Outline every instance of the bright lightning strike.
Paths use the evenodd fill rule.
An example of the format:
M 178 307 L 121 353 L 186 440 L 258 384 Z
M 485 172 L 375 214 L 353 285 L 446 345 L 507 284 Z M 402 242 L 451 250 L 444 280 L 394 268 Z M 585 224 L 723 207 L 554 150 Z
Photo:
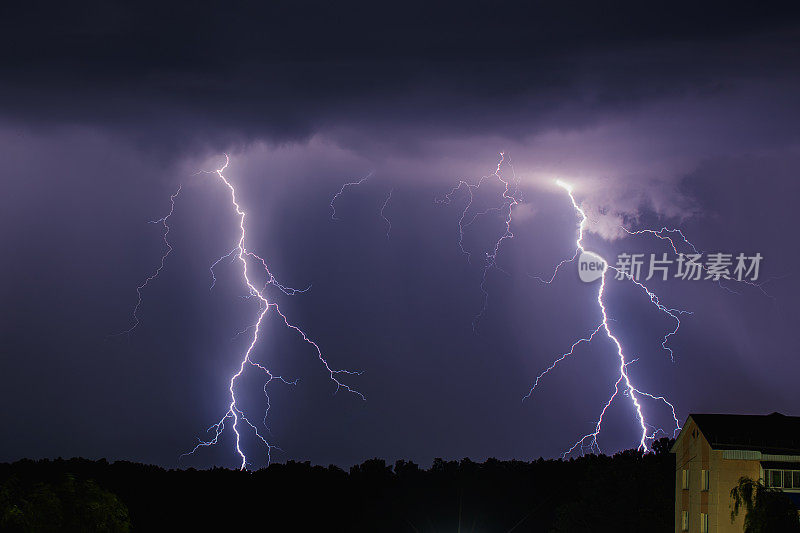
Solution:
M 649 451 L 648 443 L 652 442 L 660 431 L 646 421 L 641 400 L 644 397 L 664 403 L 671 411 L 674 423 L 673 436 L 681 428 L 673 405 L 664 396 L 656 396 L 641 390 L 632 383 L 627 367 L 636 360 L 627 361 L 620 339 L 613 333 L 609 324 L 610 320 L 604 300 L 608 271 L 621 272 L 616 268 L 610 265 L 600 255 L 585 249 L 583 241 L 587 215 L 575 200 L 572 185 L 559 180 L 557 184 L 566 191 L 576 212 L 580 217 L 575 255 L 560 262 L 549 280 L 538 278 L 542 282 L 551 283 L 563 265 L 572 262 L 582 253 L 591 254 L 602 260 L 604 266 L 596 299 L 601 315 L 601 323 L 590 335 L 573 343 L 569 351 L 561 355 L 537 377 L 532 387 L 523 400 L 531 397 L 542 378 L 551 371 L 562 361 L 573 354 L 579 345 L 590 343 L 598 332 L 603 331 L 605 335 L 614 345 L 619 362 L 619 377 L 615 383 L 613 392 L 601 411 L 593 431 L 583 436 L 564 452 L 563 457 L 567 456 L 577 449 L 581 451 L 600 452 L 598 438 L 606 412 L 618 395 L 622 386 L 623 394 L 629 398 L 636 414 L 636 420 L 641 432 L 638 449 L 644 451 Z M 679 315 L 687 311 L 668 308 L 661 304 L 656 294 L 625 272 L 621 274 L 642 289 L 657 308 L 675 320 L 677 326 L 663 338 L 662 346 L 672 356 L 672 350 L 666 346 L 670 336 L 676 334 L 680 326 Z M 668 240 L 676 248 L 670 237 L 663 237 L 666 228 L 658 232 L 642 230 Z M 674 230 L 687 242 L 680 230 Z
M 588 217 L 575 199 L 572 184 L 559 180 L 555 183 L 567 192 L 574 210 L 580 217 L 574 254 L 558 263 L 549 278 L 533 277 L 545 284 L 551 284 L 563 266 L 573 262 L 584 252 L 601 260 L 604 266 L 596 300 L 601 314 L 601 321 L 589 335 L 574 342 L 568 351 L 562 354 L 537 376 L 533 385 L 523 400 L 530 398 L 542 379 L 565 359 L 571 357 L 581 345 L 590 343 L 601 332 L 615 345 L 619 366 L 619 375 L 612 394 L 600 413 L 593 432 L 585 435 L 564 453 L 565 457 L 577 449 L 600 452 L 597 440 L 607 410 L 620 393 L 630 398 L 635 411 L 637 424 L 642 429 L 638 448 L 647 452 L 649 443 L 663 430 L 655 428 L 646 421 L 641 398 L 648 398 L 663 403 L 670 409 L 675 426 L 673 436 L 680 428 L 674 407 L 665 397 L 653 395 L 638 388 L 631 381 L 627 367 L 636 360 L 627 360 L 622 344 L 612 330 L 604 298 L 609 270 L 619 272 L 598 254 L 586 249 L 583 242 Z M 440 200 L 439 204 L 450 204 L 461 189 L 465 191 L 467 200 L 458 221 L 459 237 L 459 246 L 463 254 L 471 261 L 472 254 L 464 246 L 465 230 L 480 217 L 493 213 L 499 213 L 504 223 L 504 232 L 497 238 L 491 251 L 485 252 L 480 286 L 483 298 L 481 309 L 473 321 L 473 330 L 486 311 L 488 300 L 486 285 L 488 272 L 492 269 L 502 270 L 497 266 L 497 258 L 504 241 L 515 238 L 511 227 L 513 210 L 520 203 L 518 186 L 513 186 L 511 181 L 502 177 L 501 168 L 504 163 L 509 165 L 513 174 L 513 167 L 507 162 L 505 154 L 501 152 L 499 163 L 491 175 L 482 177 L 475 184 L 461 181 Z M 651 303 L 675 321 L 675 327 L 665 335 L 662 341 L 662 346 L 673 359 L 673 351 L 667 344 L 671 337 L 677 333 L 680 327 L 679 315 L 690 312 L 665 307 L 654 292 L 628 274 L 623 272 L 623 277 L 632 282 L 646 294 Z M 471 210 L 476 192 L 486 181 L 497 179 L 503 187 L 500 205 L 472 214 Z M 648 233 L 669 241 L 677 254 L 677 249 L 672 235 L 676 234 L 695 250 L 680 230 L 670 230 L 665 228 L 659 231 L 645 230 L 628 233 L 635 234 Z
M 275 374 L 267 367 L 252 359 L 261 333 L 261 328 L 268 312 L 272 311 L 286 327 L 299 335 L 305 343 L 313 347 L 318 359 L 327 371 L 331 380 L 336 384 L 336 393 L 342 388 L 364 400 L 364 395 L 338 379 L 343 375 L 360 375 L 360 372 L 333 369 L 325 358 L 319 345 L 297 326 L 291 323 L 275 302 L 269 300 L 265 294 L 266 289 L 272 285 L 288 296 L 303 292 L 309 289 L 295 289 L 281 284 L 270 271 L 265 260 L 246 247 L 246 214 L 239 203 L 235 188 L 224 174 L 229 164 L 229 158 L 226 153 L 224 166 L 212 172 L 204 171 L 196 173 L 217 175 L 218 180 L 229 190 L 231 206 L 239 219 L 239 236 L 235 246 L 212 263 L 209 269 L 212 277 L 211 289 L 216 283 L 215 267 L 226 257 L 240 263 L 243 281 L 248 290 L 249 297 L 258 300 L 258 310 L 254 323 L 239 332 L 237 336 L 251 331 L 251 338 L 236 371 L 229 379 L 228 387 L 230 402 L 224 415 L 217 423 L 208 428 L 207 432 L 213 432 L 213 438 L 206 441 L 201 440 L 192 450 L 182 456 L 193 454 L 198 449 L 217 444 L 228 423 L 235 436 L 235 450 L 241 462 L 240 467 L 243 471 L 250 464 L 243 448 L 241 431 L 249 430 L 266 446 L 268 463 L 271 458 L 271 452 L 278 448 L 270 443 L 239 407 L 236 394 L 237 380 L 249 369 L 257 369 L 265 375 L 264 392 L 266 399 L 266 409 L 263 419 L 263 425 L 267 429 L 267 419 L 271 406 L 267 387 L 275 380 L 288 385 L 296 385 L 299 380 L 290 380 Z M 125 333 L 133 331 L 139 323 L 138 312 L 142 302 L 142 290 L 160 274 L 172 249 L 167 237 L 170 230 L 168 222 L 174 211 L 175 200 L 180 192 L 180 187 L 170 198 L 170 211 L 166 216 L 150 222 L 162 224 L 164 229 L 162 237 L 166 247 L 158 267 L 137 289 L 138 300 L 133 312 L 133 324 Z M 254 265 L 267 280 L 260 289 L 251 277 L 251 270 Z
M 280 284 L 269 269 L 265 260 L 246 248 L 246 214 L 239 204 L 234 187 L 224 174 L 229 164 L 229 158 L 226 153 L 225 164 L 214 172 L 230 193 L 231 206 L 239 218 L 239 236 L 238 241 L 232 251 L 218 259 L 211 267 L 212 277 L 214 266 L 221 260 L 232 255 L 241 265 L 242 278 L 251 296 L 258 300 L 259 308 L 255 322 L 251 327 L 252 337 L 236 371 L 229 380 L 230 403 L 222 418 L 207 430 L 215 432 L 212 439 L 198 443 L 191 451 L 184 455 L 192 454 L 200 448 L 216 444 L 225 428 L 226 421 L 231 420 L 230 426 L 235 436 L 235 450 L 241 461 L 240 469 L 244 470 L 248 464 L 247 457 L 242 447 L 240 427 L 243 423 L 266 446 L 268 463 L 271 458 L 271 451 L 277 448 L 270 443 L 250 421 L 238 406 L 236 394 L 236 382 L 248 368 L 254 368 L 263 372 L 268 378 L 264 385 L 267 407 L 264 417 L 264 426 L 270 407 L 267 385 L 275 380 L 294 385 L 297 381 L 290 381 L 274 374 L 268 368 L 253 360 L 252 356 L 258 342 L 262 324 L 267 313 L 271 310 L 277 315 L 286 327 L 298 333 L 305 342 L 312 346 L 318 358 L 329 374 L 330 378 L 336 385 L 336 391 L 344 389 L 360 398 L 365 399 L 361 393 L 340 381 L 338 375 L 360 375 L 360 372 L 332 369 L 325 358 L 319 345 L 297 326 L 289 322 L 276 303 L 269 301 L 265 294 L 265 289 L 272 284 L 287 295 L 303 292 Z M 263 288 L 258 288 L 250 276 L 248 259 L 254 261 L 266 276 L 267 280 Z

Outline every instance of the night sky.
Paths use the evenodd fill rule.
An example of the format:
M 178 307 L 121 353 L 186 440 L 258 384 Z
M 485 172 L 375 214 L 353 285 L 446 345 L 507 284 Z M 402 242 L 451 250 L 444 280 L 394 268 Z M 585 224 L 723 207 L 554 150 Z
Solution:
M 547 376 L 531 399 L 521 402 L 539 372 L 599 323 L 595 285 L 580 283 L 575 265 L 568 265 L 550 286 L 535 281 L 573 253 L 578 217 L 556 179 L 566 180 L 589 217 L 586 245 L 610 259 L 622 252 L 665 253 L 669 246 L 652 236 L 629 237 L 622 229 L 679 227 L 701 251 L 762 254 L 762 288 L 676 280 L 651 283 L 665 305 L 692 311 L 670 342 L 674 363 L 660 345 L 675 324 L 628 284 L 611 282 L 607 298 L 612 327 L 634 363 L 628 368 L 638 387 L 671 400 L 681 421 L 693 412 L 800 414 L 798 340 L 800 281 L 796 207 L 800 193 L 800 13 L 769 5 L 530 2 L 312 3 L 292 2 L 171 4 L 159 2 L 12 3 L 0 8 L 0 248 L 3 252 L 0 303 L 0 461 L 60 456 L 135 460 L 171 467 L 239 466 L 229 431 L 217 446 L 180 459 L 228 409 L 228 381 L 241 359 L 258 306 L 248 295 L 236 263 L 220 261 L 212 291 L 209 265 L 235 245 L 239 230 L 227 190 L 212 173 L 230 155 L 227 173 L 247 214 L 248 248 L 263 256 L 282 283 L 311 290 L 291 297 L 268 288 L 287 316 L 317 341 L 333 367 L 364 371 L 341 379 L 364 394 L 366 401 L 335 387 L 311 347 L 269 315 L 253 358 L 298 384 L 270 383 L 272 460 L 348 465 L 373 457 L 414 460 L 557 457 L 593 426 L 619 375 L 614 346 L 600 335 Z M 458 223 L 467 198 L 456 195 L 447 206 L 438 201 L 462 180 L 472 183 L 494 171 L 502 151 L 513 166 L 522 202 L 513 209 L 512 231 L 487 276 L 488 306 L 473 332 L 473 319 L 481 307 L 482 258 L 504 230 L 502 217 L 490 212 L 468 228 L 461 254 Z M 611 407 L 598 442 L 607 453 L 637 446 L 639 437 L 631 401 L 621 396 Z M 155 269 L 163 251 L 161 226 L 147 222 L 166 215 L 179 184 L 169 239 L 174 248 L 161 273 L 143 292 L 139 326 L 127 336 L 138 285 Z M 262 375 L 249 371 L 236 385 L 242 407 L 259 424 L 265 410 Z M 476 211 L 499 205 L 503 188 L 491 179 L 474 198 Z M 647 420 L 668 429 L 672 415 L 661 402 L 645 401 Z M 266 464 L 266 451 L 248 433 L 242 441 L 254 468 Z M 344 189 L 331 220 L 330 201 L 343 185 L 373 173 L 363 184 Z

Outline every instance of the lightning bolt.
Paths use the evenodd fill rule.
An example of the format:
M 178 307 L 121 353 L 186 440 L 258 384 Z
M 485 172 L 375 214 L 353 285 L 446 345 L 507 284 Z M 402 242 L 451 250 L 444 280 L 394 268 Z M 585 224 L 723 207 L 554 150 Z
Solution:
M 159 266 L 136 288 L 137 296 L 137 301 L 132 312 L 132 325 L 126 330 L 118 334 L 129 334 L 135 330 L 140 323 L 138 313 L 142 303 L 142 292 L 151 282 L 157 278 L 163 269 L 167 258 L 171 253 L 173 249 L 168 239 L 170 228 L 168 221 L 174 212 L 175 204 L 175 200 L 181 192 L 181 186 L 179 186 L 176 192 L 170 196 L 170 209 L 167 215 L 156 220 L 148 221 L 152 224 L 161 224 L 163 228 L 162 238 L 165 249 L 161 256 Z
M 505 164 L 509 167 L 516 181 L 513 167 L 506 157 L 505 152 L 500 152 L 498 164 L 492 174 L 480 178 L 477 183 L 471 184 L 463 180 L 436 202 L 441 205 L 449 205 L 453 200 L 456 194 L 463 189 L 466 193 L 467 201 L 462 211 L 458 222 L 459 236 L 458 244 L 461 251 L 471 263 L 472 253 L 465 249 L 464 244 L 465 230 L 479 218 L 495 212 L 500 215 L 504 223 L 505 231 L 498 237 L 490 251 L 484 253 L 481 275 L 480 288 L 482 296 L 481 307 L 472 322 L 473 331 L 477 333 L 477 325 L 483 317 L 488 307 L 489 294 L 486 285 L 488 273 L 494 268 L 508 274 L 497 265 L 497 258 L 504 241 L 515 238 L 511 228 L 513 209 L 520 203 L 518 186 L 512 186 L 511 180 L 505 179 L 501 174 L 501 167 Z M 488 180 L 498 180 L 504 189 L 501 195 L 501 204 L 476 213 L 467 221 L 467 218 L 473 203 L 476 191 Z
M 576 450 L 600 453 L 597 437 L 602 429 L 602 423 L 607 410 L 621 392 L 630 399 L 636 413 L 636 420 L 642 431 L 639 446 L 640 450 L 649 451 L 648 443 L 652 442 L 660 432 L 668 436 L 667 432 L 646 422 L 640 398 L 646 398 L 662 403 L 670 410 L 674 425 L 672 437 L 681 429 L 674 405 L 663 396 L 657 396 L 641 390 L 633 384 L 627 371 L 628 366 L 637 360 L 627 361 L 620 340 L 612 331 L 609 325 L 610 319 L 603 299 L 609 270 L 619 273 L 618 279 L 623 278 L 629 281 L 642 290 L 652 304 L 675 322 L 675 328 L 664 335 L 661 345 L 674 363 L 674 352 L 667 344 L 672 336 L 678 333 L 681 324 L 680 315 L 693 313 L 685 310 L 670 308 L 663 305 L 656 294 L 645 285 L 637 280 L 629 273 L 612 266 L 596 253 L 587 251 L 583 244 L 583 239 L 587 216 L 575 199 L 572 186 L 560 180 L 556 183 L 567 192 L 573 207 L 580 218 L 575 254 L 557 264 L 550 278 L 532 277 L 546 284 L 552 283 L 563 265 L 574 262 L 580 253 L 587 253 L 595 256 L 602 260 L 606 266 L 603 272 L 597 296 L 597 301 L 602 317 L 601 323 L 588 337 L 582 338 L 571 345 L 570 350 L 557 357 L 535 380 L 528 394 L 523 397 L 523 401 L 530 398 L 544 376 L 556 368 L 559 363 L 573 355 L 577 347 L 591 342 L 597 333 L 603 331 L 616 347 L 616 352 L 620 362 L 619 375 L 611 395 L 601 411 L 593 431 L 583 436 L 564 452 L 562 457 L 566 457 Z M 647 229 L 631 230 L 621 227 L 630 236 L 650 235 L 667 242 L 674 253 L 679 254 L 679 245 L 684 245 L 696 254 L 702 254 L 680 229 L 664 227 L 660 229 Z M 778 278 L 770 278 L 758 284 L 748 280 L 729 280 L 755 287 L 774 301 L 774 297 L 764 290 L 763 285 Z M 740 294 L 719 282 L 720 287 L 735 294 Z
M 202 440 L 190 451 L 180 457 L 192 454 L 201 448 L 217 444 L 228 424 L 235 436 L 235 451 L 241 461 L 240 467 L 243 471 L 250 464 L 242 446 L 242 429 L 248 429 L 266 446 L 268 463 L 271 459 L 272 450 L 280 449 L 269 442 L 256 425 L 252 423 L 238 405 L 236 393 L 237 380 L 249 369 L 255 369 L 267 376 L 263 388 L 266 399 L 266 409 L 262 423 L 268 432 L 267 420 L 271 406 L 267 387 L 274 381 L 289 385 L 296 385 L 299 380 L 290 380 L 274 373 L 266 366 L 254 360 L 253 356 L 260 337 L 262 325 L 270 310 L 285 327 L 297 333 L 304 342 L 311 346 L 336 387 L 335 393 L 343 389 L 364 400 L 364 395 L 338 379 L 343 375 L 361 375 L 358 371 L 333 369 L 324 356 L 320 346 L 299 327 L 290 322 L 277 303 L 269 300 L 265 294 L 266 289 L 272 285 L 286 295 L 294 295 L 310 289 L 295 289 L 281 284 L 268 268 L 267 261 L 246 247 L 246 214 L 239 203 L 235 188 L 224 173 L 231 161 L 226 153 L 224 166 L 214 171 L 201 171 L 195 174 L 213 174 L 229 190 L 231 206 L 239 219 L 239 237 L 234 247 L 213 262 L 209 269 L 212 277 L 211 289 L 216 283 L 215 266 L 228 257 L 240 264 L 242 277 L 250 298 L 255 298 L 259 304 L 255 322 L 240 332 L 236 336 L 252 331 L 249 344 L 242 355 L 237 370 L 229 379 L 228 386 L 230 401 L 222 418 L 205 431 L 214 433 L 210 440 Z M 170 198 L 170 211 L 166 216 L 150 222 L 162 224 L 164 229 L 162 236 L 166 249 L 156 270 L 137 287 L 138 300 L 133 312 L 133 325 L 125 332 L 130 333 L 139 323 L 138 312 L 142 302 L 142 290 L 160 274 L 172 249 L 167 237 L 170 230 L 168 221 L 174 210 L 176 198 L 180 192 L 180 187 Z M 254 265 L 267 280 L 259 289 L 251 276 L 251 270 Z
M 621 341 L 613 332 L 609 324 L 610 320 L 604 299 L 608 273 L 614 271 L 633 283 L 645 292 L 651 303 L 676 322 L 676 327 L 663 338 L 662 347 L 673 357 L 672 351 L 666 344 L 671 336 L 677 333 L 680 326 L 679 315 L 690 312 L 677 309 L 670 309 L 661 304 L 657 295 L 629 274 L 609 265 L 599 254 L 587 250 L 583 245 L 584 232 L 588 217 L 575 199 L 572 186 L 558 179 L 557 185 L 566 191 L 574 209 L 580 218 L 576 243 L 576 250 L 572 257 L 563 260 L 557 265 L 550 279 L 536 278 L 545 283 L 552 283 L 561 267 L 565 264 L 573 262 L 582 253 L 593 255 L 603 261 L 604 267 L 601 277 L 596 299 L 601 315 L 601 322 L 590 335 L 573 343 L 569 351 L 556 358 L 551 365 L 538 376 L 530 390 L 523 400 L 530 398 L 544 376 L 557 367 L 560 362 L 573 355 L 576 348 L 581 345 L 590 343 L 601 330 L 614 346 L 619 363 L 619 375 L 611 395 L 601 411 L 593 431 L 583 436 L 564 452 L 562 457 L 566 457 L 579 448 L 583 452 L 600 452 L 598 439 L 607 410 L 621 392 L 629 398 L 636 414 L 636 421 L 641 430 L 638 450 L 649 451 L 648 444 L 662 431 L 647 422 L 643 411 L 642 398 L 648 398 L 665 404 L 671 411 L 674 424 L 673 437 L 681 428 L 673 405 L 664 396 L 656 396 L 638 388 L 632 383 L 627 367 L 637 359 L 627 361 Z M 630 234 L 649 233 L 668 240 L 675 249 L 674 241 L 664 233 L 677 232 L 688 243 L 680 230 L 667 230 L 665 227 L 662 231 L 644 230 Z
M 335 202 L 345 191 L 346 189 L 351 187 L 360 185 L 366 181 L 373 176 L 374 172 L 371 171 L 368 175 L 356 181 L 344 183 L 341 188 L 332 198 L 330 203 L 331 215 L 331 220 L 339 220 L 336 216 Z
M 330 202 L 331 216 L 331 220 L 336 221 L 340 220 L 336 215 L 335 203 L 338 198 L 341 197 L 347 188 L 354 187 L 360 185 L 373 176 L 374 170 L 366 176 L 356 181 L 344 183 L 336 194 L 332 198 Z M 386 228 L 385 234 L 387 241 L 390 240 L 390 237 L 392 226 L 391 220 L 384 214 L 390 202 L 395 188 L 391 188 L 381 206 L 379 211 L 379 215 L 383 221 Z
M 392 188 L 389 192 L 381 208 L 380 213 L 381 218 L 383 219 L 386 225 L 386 236 L 387 242 L 390 238 L 390 234 L 392 226 L 391 222 L 385 215 L 385 211 L 392 197 L 394 189 Z
M 608 400 L 602 409 L 596 422 L 594 431 L 585 435 L 564 453 L 564 458 L 577 449 L 584 451 L 599 451 L 598 438 L 606 412 L 618 396 L 623 395 L 630 399 L 636 415 L 636 421 L 641 430 L 639 449 L 646 451 L 658 433 L 667 433 L 653 426 L 646 421 L 642 404 L 644 397 L 665 404 L 672 414 L 674 424 L 673 437 L 681 427 L 673 405 L 665 397 L 653 395 L 635 386 L 628 372 L 628 366 L 637 360 L 627 360 L 622 344 L 610 326 L 611 322 L 604 299 L 609 271 L 620 272 L 596 253 L 587 251 L 584 245 L 584 235 L 588 218 L 585 212 L 575 200 L 572 187 L 563 181 L 557 181 L 558 186 L 566 191 L 573 207 L 580 219 L 574 254 L 560 261 L 548 278 L 531 276 L 543 283 L 551 285 L 564 265 L 574 262 L 582 252 L 601 258 L 605 266 L 596 298 L 601 317 L 600 323 L 586 336 L 576 341 L 537 376 L 529 392 L 523 397 L 523 401 L 531 397 L 543 378 L 563 361 L 573 355 L 578 348 L 593 341 L 598 334 L 602 334 L 613 343 L 619 363 L 619 377 Z M 450 205 L 462 190 L 467 198 L 458 221 L 459 238 L 458 242 L 460 250 L 471 263 L 472 254 L 464 245 L 465 232 L 478 218 L 491 214 L 500 214 L 504 223 L 504 232 L 497 237 L 491 250 L 484 253 L 481 277 L 482 306 L 473 320 L 473 331 L 488 307 L 487 275 L 492 268 L 503 271 L 496 263 L 503 242 L 515 238 L 511 227 L 514 209 L 520 202 L 518 186 L 512 185 L 512 181 L 503 177 L 501 171 L 503 164 L 508 164 L 513 174 L 513 167 L 508 163 L 506 154 L 501 152 L 499 161 L 493 173 L 472 183 L 462 180 L 436 203 Z M 667 344 L 671 337 L 677 333 L 680 327 L 680 316 L 691 312 L 679 309 L 669 308 L 661 303 L 658 296 L 646 286 L 626 273 L 622 273 L 623 277 L 641 289 L 651 303 L 675 322 L 675 327 L 666 333 L 662 341 L 662 347 L 674 361 L 673 351 Z M 489 180 L 497 180 L 503 187 L 499 205 L 473 213 L 473 204 L 477 191 Z M 627 231 L 632 235 L 648 233 L 668 241 L 677 253 L 676 240 L 679 238 L 696 250 L 680 230 L 663 229 L 658 231 L 653 230 Z
M 633 231 L 621 226 L 624 231 L 631 235 L 635 235 L 650 234 L 662 240 L 668 241 L 673 251 L 676 255 L 680 253 L 671 234 L 677 234 L 682 242 L 688 246 L 695 254 L 700 254 L 704 252 L 698 250 L 694 244 L 688 240 L 680 229 L 663 227 L 659 230 L 647 229 L 642 229 Z M 727 281 L 748 285 L 757 289 L 765 296 L 775 301 L 775 296 L 769 293 L 764 288 L 765 285 L 782 277 L 770 277 L 759 283 L 744 279 L 731 279 Z M 723 284 L 722 280 L 718 280 L 717 285 L 721 288 L 735 295 L 740 295 L 742 294 Z M 700 270 L 704 270 L 706 267 L 700 264 Z
M 227 253 L 221 256 L 213 262 L 209 268 L 210 274 L 211 272 L 212 282 L 209 288 L 210 291 L 215 287 L 217 280 L 216 276 L 215 271 L 216 266 L 223 260 L 229 258 L 234 255 L 237 250 L 238 249 L 234 248 Z
M 191 451 L 183 455 L 189 455 L 201 448 L 217 444 L 228 420 L 235 437 L 235 450 L 241 461 L 240 469 L 244 470 L 248 464 L 247 456 L 242 448 L 240 428 L 243 422 L 267 448 L 267 461 L 271 461 L 271 452 L 277 448 L 266 439 L 255 425 L 249 420 L 238 406 L 236 394 L 236 382 L 250 367 L 265 373 L 267 379 L 264 385 L 267 406 L 263 421 L 265 426 L 270 407 L 268 385 L 273 381 L 279 381 L 293 386 L 297 381 L 290 381 L 280 376 L 273 374 L 269 368 L 253 360 L 252 356 L 259 340 L 262 324 L 268 312 L 272 310 L 285 327 L 292 330 L 314 349 L 318 358 L 337 387 L 335 392 L 343 389 L 364 400 L 365 398 L 361 393 L 339 380 L 339 375 L 360 375 L 360 372 L 333 369 L 325 358 L 319 345 L 297 326 L 291 323 L 276 303 L 269 300 L 265 295 L 265 291 L 268 286 L 274 286 L 286 295 L 293 295 L 308 289 L 298 290 L 281 284 L 270 270 L 265 259 L 246 248 L 246 214 L 239 203 L 236 194 L 236 189 L 224 174 L 230 161 L 226 153 L 224 166 L 213 172 L 230 193 L 231 206 L 239 218 L 239 236 L 238 241 L 232 250 L 215 261 L 210 269 L 214 277 L 214 267 L 218 262 L 226 257 L 234 256 L 241 266 L 242 277 L 250 296 L 257 299 L 259 306 L 255 322 L 240 334 L 252 329 L 252 334 L 249 345 L 243 354 L 237 370 L 230 378 L 228 387 L 230 399 L 227 410 L 220 420 L 206 431 L 215 433 L 212 439 L 205 441 L 201 440 Z M 248 260 L 255 262 L 268 280 L 260 289 L 251 278 Z
M 628 229 L 623 226 L 620 226 L 621 229 L 630 235 L 634 236 L 638 235 L 649 234 L 654 236 L 661 240 L 669 242 L 671 248 L 676 255 L 679 253 L 678 248 L 673 239 L 674 237 L 670 234 L 677 234 L 681 241 L 689 247 L 695 253 L 702 253 L 696 249 L 694 244 L 689 241 L 680 229 L 663 227 L 659 230 L 647 229 L 642 229 L 633 231 Z

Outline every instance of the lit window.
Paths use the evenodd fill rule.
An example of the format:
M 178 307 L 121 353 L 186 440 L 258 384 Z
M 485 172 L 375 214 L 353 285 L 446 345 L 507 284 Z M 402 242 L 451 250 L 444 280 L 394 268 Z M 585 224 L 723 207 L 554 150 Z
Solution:
M 684 531 L 689 531 L 689 515 L 688 511 L 681 511 L 681 530 Z
M 689 470 L 687 469 L 683 469 L 682 472 L 681 485 L 682 489 L 689 489 Z
M 709 518 L 708 514 L 704 513 L 700 513 L 700 532 L 703 533 L 709 533 L 708 518 Z
M 710 471 L 708 470 L 702 470 L 701 473 L 701 490 L 706 491 L 710 490 Z

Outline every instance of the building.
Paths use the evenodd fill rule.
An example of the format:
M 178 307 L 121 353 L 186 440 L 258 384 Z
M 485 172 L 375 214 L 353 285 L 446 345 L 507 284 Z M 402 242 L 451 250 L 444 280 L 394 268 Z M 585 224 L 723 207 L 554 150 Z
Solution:
M 766 485 L 781 488 L 796 504 L 800 504 L 800 418 L 773 413 L 769 415 L 692 414 L 688 418 L 671 450 L 676 455 L 675 498 L 675 533 L 722 533 L 743 531 L 743 516 L 741 512 L 735 522 L 731 522 L 731 490 L 743 476 L 762 480 Z

